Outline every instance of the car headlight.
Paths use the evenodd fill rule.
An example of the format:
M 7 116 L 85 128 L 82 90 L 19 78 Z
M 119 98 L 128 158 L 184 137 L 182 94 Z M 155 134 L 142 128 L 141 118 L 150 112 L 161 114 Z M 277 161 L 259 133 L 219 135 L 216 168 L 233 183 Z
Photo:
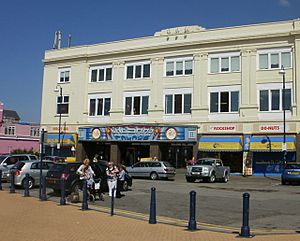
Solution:
M 209 169 L 205 167 L 203 169 L 203 173 L 208 173 L 209 171 Z

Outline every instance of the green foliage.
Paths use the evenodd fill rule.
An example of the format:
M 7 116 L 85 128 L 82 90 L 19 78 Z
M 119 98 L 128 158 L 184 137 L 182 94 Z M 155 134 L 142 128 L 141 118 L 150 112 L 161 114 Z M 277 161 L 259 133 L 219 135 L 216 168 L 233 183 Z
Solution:
M 26 149 L 16 149 L 11 152 L 11 154 L 31 154 L 39 156 L 39 152 L 34 151 L 32 147 L 30 150 Z

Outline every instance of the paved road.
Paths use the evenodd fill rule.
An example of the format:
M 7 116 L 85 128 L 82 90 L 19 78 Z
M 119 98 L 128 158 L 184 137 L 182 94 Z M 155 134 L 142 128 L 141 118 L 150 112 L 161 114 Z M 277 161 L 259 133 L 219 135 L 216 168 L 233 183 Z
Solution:
M 300 230 L 300 186 L 281 186 L 279 178 L 255 177 L 231 177 L 230 183 L 204 183 L 200 182 L 192 183 L 186 183 L 184 177 L 184 172 L 180 169 L 174 181 L 160 180 L 154 181 L 143 179 L 134 179 L 134 184 L 131 190 L 124 193 L 125 197 L 116 200 L 116 208 L 147 214 L 149 213 L 150 193 L 151 187 L 155 187 L 157 191 L 157 215 L 181 219 L 188 220 L 189 216 L 189 192 L 194 189 L 197 193 L 197 221 L 213 224 L 238 228 L 241 228 L 242 212 L 242 195 L 245 191 L 250 193 L 250 224 L 251 228 L 260 229 L 291 229 Z M 105 194 L 105 201 L 97 201 L 92 205 L 98 205 L 108 207 L 110 206 L 110 200 Z M 51 190 L 47 190 L 49 199 L 59 202 L 59 197 L 52 196 Z M 37 195 L 37 190 L 34 190 L 30 195 Z

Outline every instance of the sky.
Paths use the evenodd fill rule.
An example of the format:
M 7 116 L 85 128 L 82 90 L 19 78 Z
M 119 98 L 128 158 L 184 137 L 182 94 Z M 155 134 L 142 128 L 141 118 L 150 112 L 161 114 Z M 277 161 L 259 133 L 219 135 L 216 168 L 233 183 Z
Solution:
M 153 0 L 149 1 L 139 0 L 113 0 L 109 1 L 99 0 L 1 0 L 0 9 L 0 101 L 4 103 L 4 108 L 17 111 L 23 121 L 39 122 L 40 118 L 43 72 L 43 57 L 46 50 L 52 49 L 55 31 L 62 30 L 62 47 L 67 46 L 68 34 L 72 34 L 72 45 L 94 44 L 138 37 L 151 36 L 157 31 L 172 27 L 192 25 L 199 25 L 207 29 L 289 20 L 300 18 L 300 0 L 186 0 L 182 1 L 176 0 Z

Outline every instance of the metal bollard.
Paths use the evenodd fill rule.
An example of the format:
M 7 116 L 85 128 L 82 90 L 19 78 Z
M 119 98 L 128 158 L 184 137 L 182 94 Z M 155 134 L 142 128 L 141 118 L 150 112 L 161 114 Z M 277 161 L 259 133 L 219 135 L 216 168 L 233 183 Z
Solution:
M 190 216 L 188 226 L 188 230 L 195 230 L 197 229 L 196 216 L 196 193 L 195 191 L 191 191 L 190 194 Z
M 40 185 L 42 185 L 41 194 L 41 201 L 47 201 L 46 188 L 46 177 L 44 176 L 42 176 L 42 178 L 40 182 Z
M 116 191 L 115 186 L 112 190 L 111 203 L 111 216 L 115 215 L 114 214 L 114 205 L 115 193 Z
M 249 219 L 249 202 L 250 194 L 248 193 L 244 193 L 243 196 L 243 223 L 241 229 L 241 234 L 240 232 L 239 236 L 244 237 L 252 237 L 254 236 L 250 234 Z
M 29 197 L 30 196 L 29 189 L 29 174 L 27 173 L 25 174 L 24 185 L 24 197 Z
M 11 170 L 10 173 L 11 174 L 10 179 L 10 193 L 15 193 L 15 171 L 13 170 Z
M 0 190 L 2 190 L 2 170 L 0 168 Z
M 87 181 L 85 180 L 83 180 L 83 195 L 82 206 L 82 210 L 88 210 L 88 204 L 87 200 L 88 196 L 87 191 Z
M 60 201 L 60 205 L 66 205 L 65 192 L 65 179 L 63 178 L 60 179 L 61 196 Z
M 156 218 L 156 190 L 153 186 L 151 189 L 151 196 L 150 205 L 150 209 L 149 224 L 155 224 L 157 223 Z

